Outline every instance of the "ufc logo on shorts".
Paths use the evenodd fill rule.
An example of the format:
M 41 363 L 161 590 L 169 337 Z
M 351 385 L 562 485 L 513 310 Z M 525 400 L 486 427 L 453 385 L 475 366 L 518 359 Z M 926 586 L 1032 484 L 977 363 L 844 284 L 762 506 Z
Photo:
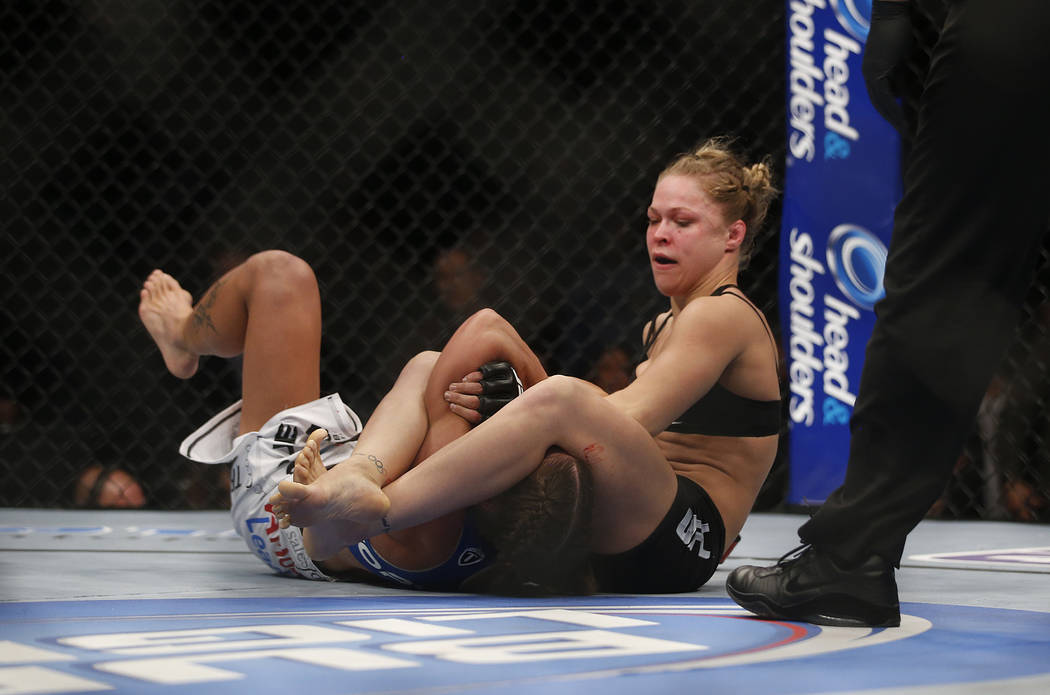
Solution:
M 677 527 L 677 535 L 691 552 L 696 544 L 699 546 L 698 553 L 699 558 L 708 559 L 711 555 L 709 550 L 704 547 L 704 534 L 710 530 L 709 524 L 702 522 L 691 509 L 688 509 Z

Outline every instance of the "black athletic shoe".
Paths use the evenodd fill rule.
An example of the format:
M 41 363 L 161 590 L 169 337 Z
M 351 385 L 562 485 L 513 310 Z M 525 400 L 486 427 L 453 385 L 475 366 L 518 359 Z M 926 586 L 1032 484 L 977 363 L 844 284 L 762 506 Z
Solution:
M 804 545 L 786 554 L 772 567 L 740 566 L 732 571 L 726 581 L 727 594 L 741 606 L 762 617 L 808 622 L 821 625 L 855 627 L 895 627 L 900 625 L 899 601 L 892 566 L 875 555 L 857 567 L 846 568 L 828 554 L 808 545 Z

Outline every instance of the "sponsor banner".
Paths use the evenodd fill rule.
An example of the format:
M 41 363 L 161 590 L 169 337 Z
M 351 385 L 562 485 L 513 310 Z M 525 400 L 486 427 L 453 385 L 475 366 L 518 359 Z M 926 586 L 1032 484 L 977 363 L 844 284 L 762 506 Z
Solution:
M 788 39 L 787 92 L 788 146 L 781 240 L 779 291 L 785 353 L 788 360 L 791 477 L 788 499 L 792 504 L 818 504 L 843 481 L 849 442 L 848 422 L 854 407 L 864 350 L 874 322 L 873 306 L 884 294 L 882 282 L 894 208 L 900 196 L 899 136 L 876 112 L 868 99 L 861 71 L 861 55 L 870 20 L 871 0 L 791 0 L 788 4 Z

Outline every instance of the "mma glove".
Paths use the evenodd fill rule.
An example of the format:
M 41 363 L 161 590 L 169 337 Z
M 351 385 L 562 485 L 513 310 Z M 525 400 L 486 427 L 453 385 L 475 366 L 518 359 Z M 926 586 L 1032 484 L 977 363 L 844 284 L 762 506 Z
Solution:
M 862 60 L 862 72 L 870 99 L 877 112 L 893 126 L 901 136 L 907 138 L 909 134 L 904 112 L 893 87 L 891 79 L 896 70 L 905 64 L 909 58 L 913 42 L 913 35 L 910 17 L 910 1 L 873 0 L 871 22 Z
M 520 380 L 516 372 L 510 363 L 503 361 L 493 361 L 480 366 L 482 393 L 479 397 L 478 411 L 483 421 L 495 413 L 512 400 L 523 393 L 523 388 Z

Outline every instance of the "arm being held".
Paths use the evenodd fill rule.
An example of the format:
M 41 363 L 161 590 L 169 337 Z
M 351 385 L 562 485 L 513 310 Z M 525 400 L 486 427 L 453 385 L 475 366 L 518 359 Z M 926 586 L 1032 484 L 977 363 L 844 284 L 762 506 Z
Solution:
M 485 309 L 476 316 L 481 327 L 471 339 L 498 346 L 498 357 L 447 386 L 444 397 L 451 411 L 471 424 L 476 425 L 490 417 L 531 386 L 548 377 L 537 357 L 509 322 L 492 309 Z

